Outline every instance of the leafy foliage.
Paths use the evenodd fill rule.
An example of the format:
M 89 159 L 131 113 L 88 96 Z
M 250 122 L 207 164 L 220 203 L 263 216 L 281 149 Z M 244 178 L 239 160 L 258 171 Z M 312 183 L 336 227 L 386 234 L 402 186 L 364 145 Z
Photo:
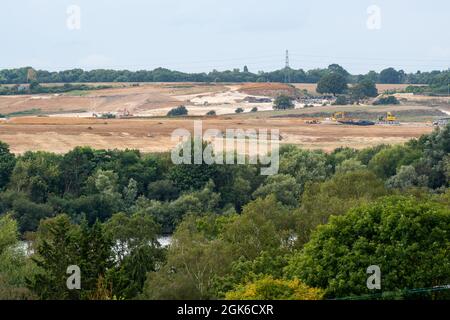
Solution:
M 188 111 L 185 106 L 180 106 L 178 107 L 173 109 L 168 112 L 167 116 L 172 117 L 180 116 L 184 116 L 188 114 Z
M 329 93 L 335 95 L 344 93 L 348 88 L 347 81 L 347 79 L 341 74 L 334 72 L 330 73 L 323 76 L 318 83 L 317 88 L 317 92 L 320 93 Z
M 303 251 L 295 255 L 286 269 L 287 275 L 300 278 L 308 285 L 325 289 L 327 297 L 344 297 L 354 295 L 371 294 L 366 285 L 366 270 L 368 266 L 379 265 L 382 271 L 383 291 L 394 291 L 415 288 L 426 288 L 450 282 L 449 256 L 450 244 L 450 212 L 447 208 L 429 201 L 420 201 L 406 197 L 387 197 L 369 205 L 364 205 L 351 210 L 345 216 L 335 217 L 326 225 L 319 227 Z
M 270 275 L 266 277 L 239 287 L 235 291 L 231 291 L 226 294 L 226 299 L 229 300 L 321 300 L 323 296 L 322 290 L 308 287 L 299 281 L 298 279 L 288 280 L 273 279 Z
M 401 104 L 395 96 L 384 96 L 382 97 L 381 97 L 375 101 L 374 100 L 373 105 L 396 105 Z
M 362 150 L 339 148 L 330 153 L 303 150 L 286 144 L 280 148 L 280 173 L 271 177 L 260 176 L 260 164 L 228 166 L 199 164 L 173 165 L 169 154 L 143 154 L 135 150 L 93 150 L 89 148 L 77 148 L 64 155 L 41 152 L 31 152 L 15 157 L 4 144 L 0 144 L 0 168 L 5 168 L 0 196 L 0 299 L 224 299 L 227 295 L 237 298 L 303 299 L 322 296 L 312 288 L 321 288 L 329 298 L 367 293 L 365 267 L 380 262 L 384 274 L 389 267 L 386 291 L 437 285 L 447 282 L 448 227 L 450 160 L 450 127 L 445 127 L 403 145 L 370 147 Z M 82 270 L 82 291 L 68 291 L 65 285 L 68 265 L 79 265 Z M 171 245 L 162 249 L 157 238 L 173 234 Z M 410 296 L 414 298 L 447 298 L 444 294 Z M 19 241 L 19 237 L 32 247 L 31 253 Z M 342 72 L 335 65 L 330 72 Z M 397 196 L 384 198 L 388 194 Z
M 292 109 L 294 108 L 293 98 L 285 95 L 280 95 L 276 97 L 273 108 L 277 110 L 281 110 Z

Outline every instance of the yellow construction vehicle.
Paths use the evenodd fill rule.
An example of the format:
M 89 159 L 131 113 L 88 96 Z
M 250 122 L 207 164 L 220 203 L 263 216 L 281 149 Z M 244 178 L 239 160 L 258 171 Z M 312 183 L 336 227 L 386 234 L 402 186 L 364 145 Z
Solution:
M 334 121 L 344 120 L 345 118 L 345 113 L 343 112 L 337 112 L 333 114 L 332 119 Z
M 388 112 L 387 115 L 386 120 L 389 122 L 395 122 L 397 121 L 397 117 L 390 112 Z
M 379 124 L 399 124 L 399 121 L 398 121 L 396 116 L 391 113 L 393 112 L 387 112 L 386 117 L 382 116 L 379 119 Z

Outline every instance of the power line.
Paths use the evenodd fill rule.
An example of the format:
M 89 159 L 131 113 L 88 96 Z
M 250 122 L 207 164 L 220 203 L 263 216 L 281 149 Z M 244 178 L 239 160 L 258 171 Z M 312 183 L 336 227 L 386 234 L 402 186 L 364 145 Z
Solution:
M 437 286 L 430 288 L 423 288 L 407 289 L 395 291 L 379 292 L 381 293 L 363 295 L 359 296 L 349 296 L 341 298 L 333 299 L 336 300 L 364 300 L 377 299 L 385 297 L 394 296 L 402 296 L 408 294 L 428 293 L 433 292 L 439 292 L 443 291 L 450 290 L 450 284 L 446 285 Z
M 170 69 L 184 68 L 182 66 L 192 66 L 201 71 L 197 71 L 197 73 L 209 72 L 212 69 L 230 68 L 230 64 L 235 63 L 242 63 L 260 70 L 267 68 L 276 69 L 279 64 L 279 55 L 269 53 L 266 55 L 221 59 L 189 61 L 175 60 L 166 59 L 149 61 L 148 63 L 128 65 L 105 65 L 98 68 L 105 69 L 123 70 L 129 68 L 136 70 L 152 69 L 158 66 L 170 65 Z M 290 82 L 292 74 L 291 63 L 291 56 L 301 58 L 303 68 L 315 68 L 320 67 L 319 64 L 340 63 L 345 65 L 347 63 L 339 60 L 344 59 L 353 59 L 348 62 L 348 66 L 353 67 L 368 67 L 370 64 L 370 68 L 377 66 L 384 67 L 392 66 L 398 68 L 416 67 L 417 64 L 412 65 L 413 60 L 407 58 L 400 60 L 393 58 L 370 58 L 334 56 L 297 54 L 290 52 L 286 49 L 285 71 L 285 82 Z M 424 63 L 421 64 L 421 68 L 432 69 L 443 69 L 439 59 L 423 59 Z M 63 70 L 67 68 L 61 67 L 46 68 L 40 65 L 39 69 L 52 69 Z M 382 61 L 389 61 L 392 63 L 385 63 Z M 81 66 L 82 68 L 87 66 Z M 419 61 L 419 59 L 414 60 Z

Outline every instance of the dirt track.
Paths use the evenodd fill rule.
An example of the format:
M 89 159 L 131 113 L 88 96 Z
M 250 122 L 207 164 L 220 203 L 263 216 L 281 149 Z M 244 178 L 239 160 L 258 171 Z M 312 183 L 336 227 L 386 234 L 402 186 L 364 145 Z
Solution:
M 171 140 L 171 133 L 175 130 L 181 128 L 193 130 L 193 119 L 123 119 L 107 120 L 80 118 L 29 117 L 12 119 L 8 122 L 0 122 L 0 140 L 9 144 L 13 152 L 19 154 L 29 150 L 35 151 L 42 150 L 60 153 L 64 153 L 78 146 L 89 146 L 100 149 L 119 149 L 134 148 L 146 152 L 160 152 L 169 150 L 175 145 Z M 326 151 L 330 151 L 337 147 L 344 146 L 359 148 L 385 143 L 391 144 L 402 143 L 412 138 L 431 132 L 433 127 L 421 124 L 407 124 L 399 126 L 379 126 L 367 127 L 347 126 L 331 124 L 313 125 L 305 125 L 304 120 L 291 118 L 283 119 L 246 119 L 219 117 L 211 119 L 203 119 L 203 129 L 220 129 L 223 133 L 227 129 L 279 129 L 282 137 L 282 143 L 293 143 L 308 149 L 322 149 Z

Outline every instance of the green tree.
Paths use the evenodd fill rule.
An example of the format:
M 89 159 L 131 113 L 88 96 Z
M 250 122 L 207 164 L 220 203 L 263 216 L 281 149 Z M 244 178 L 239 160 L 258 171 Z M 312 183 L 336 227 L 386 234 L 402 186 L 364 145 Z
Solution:
M 190 148 L 191 152 L 191 164 L 181 164 L 172 166 L 169 170 L 169 177 L 180 190 L 180 191 L 184 191 L 197 190 L 204 188 L 207 183 L 211 180 L 214 181 L 218 173 L 218 167 L 220 166 L 214 164 L 210 165 L 205 163 L 203 160 L 201 164 L 195 164 L 195 154 L 194 156 L 195 143 L 202 143 L 202 150 L 203 152 L 208 146 L 207 142 L 201 141 L 192 140 L 190 141 L 192 148 Z
M 302 150 L 298 148 L 293 148 L 285 152 L 281 150 L 280 169 L 280 173 L 290 175 L 294 177 L 301 188 L 302 193 L 306 183 L 312 181 L 324 181 L 330 173 L 331 167 L 327 162 L 327 157 L 324 152 Z
M 148 185 L 148 193 L 147 195 L 149 199 L 161 201 L 170 201 L 174 200 L 178 198 L 180 193 L 176 185 L 170 180 L 159 180 Z
M 404 190 L 410 188 L 421 185 L 422 187 L 424 183 L 421 183 L 416 171 L 413 166 L 401 166 L 397 171 L 397 175 L 393 176 L 386 181 L 386 186 L 391 189 L 400 189 Z
M 10 177 L 14 168 L 16 160 L 14 155 L 10 152 L 9 147 L 8 145 L 0 141 L 0 191 L 4 189 L 7 185 L 9 183 Z
M 385 179 L 393 176 L 397 173 L 397 169 L 403 166 L 411 165 L 420 158 L 422 154 L 421 154 L 420 150 L 404 145 L 397 145 L 382 150 L 375 155 L 370 161 L 368 167 L 381 178 Z
M 268 251 L 279 247 L 283 241 L 287 242 L 293 234 L 292 225 L 293 217 L 286 208 L 276 201 L 274 196 L 263 199 L 257 199 L 244 207 L 242 215 L 237 219 L 225 227 L 221 238 L 230 245 L 237 259 L 241 257 L 247 260 L 252 260 L 259 256 L 264 251 Z
M 447 180 L 447 184 L 450 184 L 450 155 L 449 155 L 444 158 L 444 167 L 445 173 Z
M 30 276 L 34 271 L 34 267 L 30 260 L 25 256 L 25 252 L 19 248 L 18 235 L 18 230 L 16 221 L 12 219 L 11 215 L 4 215 L 0 217 L 0 300 L 23 300 L 34 299 L 35 297 L 26 287 L 26 277 Z
M 38 227 L 41 220 L 54 216 L 54 210 L 50 205 L 46 204 L 38 204 L 31 201 L 24 197 L 19 195 L 12 203 L 12 213 L 14 217 L 18 221 L 19 225 L 20 232 L 23 233 L 29 231 L 36 231 Z
M 364 99 L 368 97 L 377 97 L 378 95 L 378 90 L 376 86 L 375 82 L 365 79 L 360 82 L 351 88 L 351 93 L 352 99 L 358 101 L 362 99 Z
M 276 110 L 280 110 L 293 109 L 295 106 L 293 101 L 295 100 L 292 97 L 284 95 L 280 95 L 276 97 L 273 108 Z
M 332 73 L 338 74 L 346 78 L 348 78 L 350 75 L 350 73 L 341 66 L 337 64 L 332 64 L 328 66 L 328 70 L 331 74 Z
M 112 266 L 112 241 L 105 235 L 100 222 L 88 227 L 87 221 L 83 221 L 81 226 L 73 224 L 67 215 L 60 215 L 54 218 L 42 221 L 37 234 L 36 252 L 32 259 L 40 269 L 28 282 L 30 289 L 42 299 L 67 300 L 92 299 L 96 294 L 99 281 Z M 81 290 L 69 290 L 66 285 L 67 275 L 67 268 L 73 265 L 79 266 L 81 271 Z
M 397 84 L 401 83 L 401 74 L 393 68 L 388 68 L 381 71 L 379 77 L 379 82 L 385 84 Z
M 180 106 L 178 107 L 173 109 L 168 112 L 167 116 L 172 117 L 180 116 L 184 116 L 188 115 L 188 111 L 185 106 Z
M 124 188 L 123 192 L 123 196 L 125 204 L 127 207 L 131 207 L 134 203 L 138 194 L 138 188 L 137 183 L 132 177 L 129 182 L 127 187 Z
M 141 213 L 137 213 L 130 216 L 123 213 L 119 213 L 112 216 L 105 224 L 105 233 L 115 244 L 114 249 L 118 262 L 122 262 L 130 252 L 138 249 L 143 246 L 147 246 L 155 248 L 159 248 L 159 244 L 157 240 L 157 236 L 159 232 L 159 227 L 151 216 Z
M 319 225 L 326 224 L 332 215 L 338 216 L 344 214 L 351 208 L 378 198 L 387 194 L 383 181 L 376 177 L 373 173 L 366 170 L 359 170 L 342 173 L 338 173 L 330 179 L 322 183 L 318 183 L 308 184 L 304 193 L 301 199 L 301 206 L 296 213 L 298 217 L 297 222 L 297 246 L 302 246 L 309 241 L 311 233 Z
M 17 225 L 16 221 L 12 219 L 13 218 L 9 215 L 5 215 L 0 217 L 0 255 L 2 255 L 6 249 L 17 243 L 17 239 L 18 235 Z
M 359 161 L 355 159 L 347 159 L 349 160 L 344 160 L 343 162 L 336 166 L 335 172 L 338 173 L 347 173 L 349 172 L 360 171 L 365 169 L 368 168 Z
M 338 73 L 330 73 L 323 76 L 318 83 L 317 88 L 317 92 L 323 94 L 332 93 L 335 97 L 335 95 L 344 93 L 347 89 L 348 88 L 347 83 L 347 81 L 345 77 Z
M 18 192 L 26 192 L 34 202 L 45 202 L 51 193 L 57 194 L 61 194 L 60 181 L 60 170 L 59 165 L 60 161 L 60 157 L 52 153 L 40 152 L 26 152 L 23 156 L 19 157 L 12 173 L 11 180 L 11 188 Z
M 376 265 L 380 267 L 382 272 L 382 292 L 419 288 L 428 288 L 450 282 L 449 256 L 450 244 L 450 210 L 443 206 L 429 201 L 417 200 L 411 197 L 396 196 L 383 198 L 374 203 L 367 204 L 351 210 L 345 215 L 332 218 L 328 224 L 318 228 L 302 252 L 295 255 L 286 269 L 286 275 L 299 278 L 310 286 L 326 289 L 326 296 L 330 298 L 369 294 L 373 293 L 366 286 L 368 276 L 365 272 L 369 266 Z M 438 297 L 436 295 L 424 292 L 423 297 L 427 298 Z M 418 297 L 418 295 L 402 295 L 406 298 Z
M 32 279 L 29 279 L 28 285 L 30 289 L 42 299 L 67 300 L 76 299 L 80 299 L 80 292 L 75 290 L 68 290 L 66 283 L 68 276 L 66 272 L 68 267 L 72 265 L 80 265 L 80 259 L 78 255 L 77 242 L 79 239 L 79 229 L 71 223 L 69 217 L 64 215 L 61 215 L 53 219 L 43 220 L 38 231 L 36 251 L 32 259 L 39 268 L 39 272 L 33 275 Z
M 334 105 L 341 106 L 350 104 L 349 100 L 346 95 L 338 95 L 334 103 L 332 104 Z
M 149 273 L 143 292 L 143 297 L 149 299 L 211 299 L 220 297 L 225 293 L 224 288 L 228 288 L 229 281 L 227 275 L 232 271 L 232 263 L 237 260 L 250 261 L 260 256 L 263 251 L 274 252 L 283 242 L 287 246 L 293 233 L 292 226 L 292 216 L 287 208 L 276 202 L 275 197 L 269 197 L 265 199 L 258 199 L 244 207 L 242 215 L 217 216 L 210 214 L 199 217 L 194 215 L 187 215 L 177 229 L 173 237 L 173 241 L 168 250 L 166 263 L 158 272 Z
M 93 225 L 89 226 L 87 221 L 83 220 L 81 224 L 79 237 L 77 250 L 79 264 L 82 274 L 82 278 L 81 283 L 82 287 L 81 296 L 82 299 L 94 299 L 97 293 L 99 282 L 104 279 L 108 271 L 114 266 L 113 247 L 113 241 L 105 232 L 103 225 L 97 220 Z M 105 284 L 108 286 L 109 282 Z
M 94 170 L 97 164 L 95 152 L 90 147 L 77 147 L 64 155 L 60 165 L 61 173 L 64 185 L 64 191 L 67 193 L 71 193 L 77 196 L 80 195 L 82 188 L 84 188 L 88 177 L 94 173 Z
M 172 243 L 168 250 L 166 263 L 156 272 L 150 272 L 145 283 L 142 298 L 147 299 L 167 299 L 171 300 L 190 299 L 211 299 L 217 297 L 214 289 L 214 285 L 216 277 L 227 273 L 232 259 L 232 252 L 228 251 L 221 242 L 210 239 L 216 237 L 219 220 L 234 218 L 218 218 L 211 216 L 200 218 L 190 215 L 186 217 L 173 236 Z M 221 223 L 227 223 L 227 221 Z
M 280 174 L 278 175 L 270 176 L 265 183 L 256 190 L 253 194 L 253 198 L 265 198 L 270 195 L 275 195 L 276 199 L 284 205 L 294 207 L 298 206 L 300 197 L 301 191 L 300 187 L 296 181 L 295 178 L 289 175 Z

